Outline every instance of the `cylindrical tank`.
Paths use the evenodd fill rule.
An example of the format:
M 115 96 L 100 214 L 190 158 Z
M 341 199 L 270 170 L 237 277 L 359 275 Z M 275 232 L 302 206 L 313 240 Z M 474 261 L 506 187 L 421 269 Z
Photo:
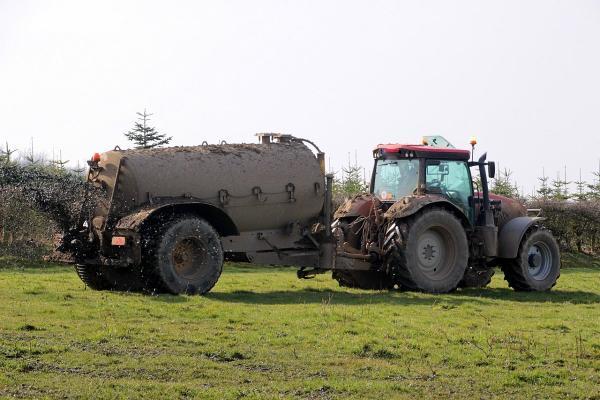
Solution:
M 111 151 L 101 154 L 100 171 L 94 179 L 106 188 L 106 198 L 97 208 L 94 214 L 114 221 L 146 205 L 187 201 L 198 201 L 212 204 L 222 209 L 229 215 L 240 231 L 281 228 L 292 222 L 307 222 L 316 218 L 322 210 L 324 199 L 324 177 L 317 158 L 304 144 L 296 142 L 257 144 L 232 144 Z

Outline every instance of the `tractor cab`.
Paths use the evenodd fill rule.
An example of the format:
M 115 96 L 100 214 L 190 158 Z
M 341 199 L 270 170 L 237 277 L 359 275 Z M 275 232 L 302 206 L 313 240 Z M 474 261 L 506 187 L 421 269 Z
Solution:
M 474 225 L 476 216 L 474 212 L 474 193 L 469 161 L 471 153 L 467 150 L 456 149 L 442 137 L 426 137 L 423 144 L 379 144 L 373 153 L 375 161 L 371 183 L 371 193 L 379 198 L 383 202 L 394 203 L 406 197 L 428 195 L 440 196 L 449 201 L 462 211 L 469 221 Z M 436 146 L 429 145 L 430 142 Z

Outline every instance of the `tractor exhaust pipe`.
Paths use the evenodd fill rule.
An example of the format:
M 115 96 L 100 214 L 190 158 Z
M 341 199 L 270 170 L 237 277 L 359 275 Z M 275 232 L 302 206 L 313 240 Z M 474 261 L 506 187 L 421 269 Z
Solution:
M 483 224 L 476 227 L 476 233 L 480 236 L 483 241 L 483 255 L 490 257 L 494 257 L 497 255 L 498 247 L 498 229 L 494 222 L 494 217 L 490 207 L 488 180 L 488 175 L 492 178 L 495 174 L 495 166 L 493 162 L 487 163 L 486 162 L 487 153 L 485 153 L 478 159 L 478 164 L 481 180 L 483 196 Z M 486 174 L 486 164 L 491 172 Z
M 494 223 L 492 214 L 490 208 L 489 190 L 486 169 L 486 163 L 487 153 L 484 153 L 478 160 L 479 171 L 481 180 L 482 187 L 483 201 L 483 208 L 485 221 L 484 225 L 493 225 Z

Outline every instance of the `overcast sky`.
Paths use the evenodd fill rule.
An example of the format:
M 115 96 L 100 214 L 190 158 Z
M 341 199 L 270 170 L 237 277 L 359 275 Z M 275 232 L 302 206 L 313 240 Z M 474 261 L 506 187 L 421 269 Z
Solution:
M 159 130 L 174 137 L 173 145 L 195 145 L 205 141 L 254 142 L 256 132 L 282 132 L 312 139 L 328 154 L 335 171 L 357 152 L 359 163 L 371 169 L 371 150 L 377 143 L 419 142 L 422 135 L 441 134 L 459 147 L 468 147 L 469 136 L 476 135 L 479 141 L 477 152 L 488 151 L 488 157 L 511 169 L 520 186 L 530 193 L 544 167 L 551 177 L 566 166 L 569 180 L 577 179 L 580 167 L 585 179 L 591 180 L 600 160 L 600 1 L 480 1 L 159 1 L 44 1 L 0 0 L 0 138 L 23 150 L 33 136 L 36 150 L 62 150 L 63 159 L 87 160 L 93 152 L 128 146 L 123 134 L 133 123 L 136 111 L 146 109 L 155 114 L 152 121 Z

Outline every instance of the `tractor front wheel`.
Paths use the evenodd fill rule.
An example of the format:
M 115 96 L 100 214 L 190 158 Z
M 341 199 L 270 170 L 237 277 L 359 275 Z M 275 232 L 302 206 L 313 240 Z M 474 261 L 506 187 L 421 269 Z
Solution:
M 517 291 L 546 291 L 551 289 L 555 285 L 557 280 L 560 275 L 560 252 L 558 244 L 552 235 L 548 230 L 541 228 L 534 228 L 522 239 L 517 258 L 510 260 L 506 260 L 502 268 L 506 280 L 511 288 Z

